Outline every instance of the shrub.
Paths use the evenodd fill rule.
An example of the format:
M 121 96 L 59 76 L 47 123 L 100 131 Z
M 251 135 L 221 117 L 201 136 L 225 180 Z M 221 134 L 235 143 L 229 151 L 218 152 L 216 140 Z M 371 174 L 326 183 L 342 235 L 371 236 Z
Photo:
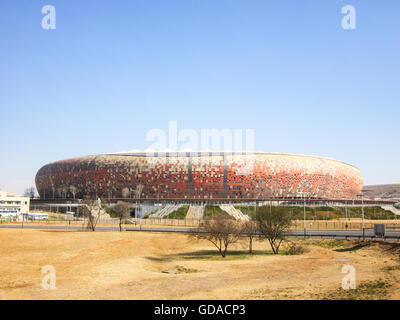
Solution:
M 304 247 L 293 242 L 289 242 L 289 247 L 287 251 L 289 255 L 299 255 L 307 252 L 308 250 Z

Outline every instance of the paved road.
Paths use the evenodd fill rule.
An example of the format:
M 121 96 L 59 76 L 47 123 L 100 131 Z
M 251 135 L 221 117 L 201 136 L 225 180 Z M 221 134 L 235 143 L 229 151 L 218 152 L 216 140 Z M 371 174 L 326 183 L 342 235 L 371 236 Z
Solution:
M 362 230 L 305 230 L 306 237 L 348 239 L 362 239 L 363 235 Z M 124 228 L 124 230 L 129 231 L 165 232 L 184 233 L 190 232 L 191 228 L 156 227 L 143 227 L 138 226 L 134 227 Z M 23 228 L 28 229 L 37 229 L 68 230 L 82 230 L 82 226 L 58 226 L 50 225 L 46 226 L 40 225 L 24 225 Z M 384 239 L 400 241 L 400 231 L 387 231 Z M 119 227 L 105 226 L 99 226 L 95 228 L 98 231 L 119 231 Z M 299 230 L 290 230 L 288 235 L 300 237 L 304 237 L 304 229 Z M 370 239 L 376 238 L 375 237 L 372 229 L 365 229 L 365 238 Z M 6 228 L 21 229 L 22 225 L 0 225 L 0 228 Z
M 305 233 L 307 237 L 330 238 L 339 238 L 343 239 L 350 238 L 363 238 L 363 230 L 306 230 L 306 232 L 303 230 L 291 230 L 290 233 L 291 235 L 296 236 L 303 237 Z M 387 231 L 385 235 L 385 239 L 400 240 L 400 231 Z M 364 234 L 365 238 L 376 238 L 373 230 L 366 229 Z
M 30 225 L 24 224 L 23 227 L 19 224 L 13 224 L 11 225 L 5 224 L 0 226 L 0 230 L 1 228 L 24 229 L 41 229 L 48 230 L 46 229 L 61 230 L 84 230 L 83 226 L 69 225 L 70 226 L 64 225 Z M 123 228 L 123 230 L 130 231 L 139 231 L 162 232 L 180 232 L 184 233 L 188 232 L 191 228 L 185 228 L 151 227 L 142 227 L 138 226 L 136 227 Z M 119 227 L 107 226 L 97 226 L 96 229 L 98 231 L 119 231 Z

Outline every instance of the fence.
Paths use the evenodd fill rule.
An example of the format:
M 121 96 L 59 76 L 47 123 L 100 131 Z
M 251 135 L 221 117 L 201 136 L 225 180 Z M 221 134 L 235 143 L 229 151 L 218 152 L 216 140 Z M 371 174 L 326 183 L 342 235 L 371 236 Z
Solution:
M 291 229 L 304 229 L 304 223 L 306 229 L 311 230 L 359 230 L 363 228 L 362 221 L 358 220 L 341 221 L 323 220 L 306 220 L 305 223 L 301 220 L 297 220 L 292 223 Z M 373 221 L 369 220 L 364 222 L 364 228 L 374 228 L 374 224 L 385 224 L 387 228 L 396 228 L 400 227 L 400 222 L 396 220 L 375 220 Z
M 13 221 L 10 219 L 0 219 L 0 224 L 19 225 L 23 228 L 23 225 L 48 226 L 66 226 L 64 227 L 72 226 L 86 228 L 88 221 L 87 219 L 72 217 L 68 217 L 64 219 L 54 218 L 48 220 L 34 219 L 27 220 L 21 221 Z M 145 219 L 135 218 L 130 218 L 122 224 L 124 227 L 145 226 L 154 226 L 177 227 L 194 227 L 199 225 L 199 220 L 193 219 L 174 219 L 152 218 Z M 96 226 L 111 227 L 119 227 L 120 220 L 115 218 L 111 219 L 99 219 Z
M 127 223 L 123 223 L 123 227 L 146 226 L 181 227 L 194 227 L 198 226 L 201 220 L 197 219 L 179 219 L 157 218 L 150 218 L 146 219 L 140 218 L 130 218 Z M 62 226 L 80 226 L 84 229 L 87 225 L 87 219 L 79 218 L 71 216 L 66 216 L 64 219 L 54 218 L 47 220 L 12 221 L 10 219 L 0 218 L 0 224 L 25 225 Z M 305 220 L 305 228 L 308 230 L 362 230 L 363 225 L 361 220 L 336 221 L 328 220 Z M 400 221 L 396 220 L 367 220 L 364 224 L 364 228 L 369 229 L 373 229 L 375 224 L 385 224 L 387 228 L 400 230 Z M 119 227 L 119 219 L 112 218 L 114 219 L 100 219 L 97 225 L 102 226 Z M 294 220 L 290 229 L 304 229 L 304 220 Z

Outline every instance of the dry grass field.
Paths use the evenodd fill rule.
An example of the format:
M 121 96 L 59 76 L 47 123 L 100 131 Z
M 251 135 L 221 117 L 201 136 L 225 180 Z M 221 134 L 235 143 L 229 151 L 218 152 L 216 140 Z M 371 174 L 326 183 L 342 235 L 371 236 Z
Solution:
M 331 240 L 294 240 L 308 251 L 300 255 L 270 254 L 266 242 L 255 242 L 256 253 L 252 255 L 247 254 L 245 244 L 238 244 L 231 248 L 227 258 L 221 258 L 209 243 L 189 241 L 186 235 L 142 232 L 95 232 L 12 229 L 0 229 L 0 299 L 400 299 L 400 287 L 397 280 L 400 276 L 399 250 L 396 244 L 381 244 Z M 357 290 L 341 290 L 341 281 L 344 275 L 341 271 L 344 264 L 353 265 L 356 269 Z M 56 271 L 56 290 L 43 290 L 41 268 L 46 265 L 53 265 Z

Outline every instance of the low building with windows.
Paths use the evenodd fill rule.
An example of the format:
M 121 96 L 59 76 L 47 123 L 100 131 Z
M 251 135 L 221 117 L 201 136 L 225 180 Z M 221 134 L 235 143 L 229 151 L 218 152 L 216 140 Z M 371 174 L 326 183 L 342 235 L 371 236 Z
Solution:
M 4 191 L 0 191 L 0 217 L 3 219 L 22 220 L 24 215 L 28 215 L 29 211 L 30 203 L 30 197 L 24 197 L 14 193 Z

